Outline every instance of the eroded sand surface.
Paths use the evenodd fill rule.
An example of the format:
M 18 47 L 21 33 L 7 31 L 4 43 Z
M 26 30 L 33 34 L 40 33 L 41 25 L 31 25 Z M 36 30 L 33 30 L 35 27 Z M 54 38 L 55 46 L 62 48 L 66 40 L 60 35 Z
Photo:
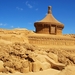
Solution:
M 60 47 L 52 47 L 50 48 L 40 47 L 33 45 L 29 44 L 28 41 L 27 36 L 30 34 L 35 34 L 35 33 L 26 29 L 18 29 L 8 30 L 0 29 L 0 73 L 1 71 L 0 75 L 75 75 L 75 51 L 75 47 L 64 48 Z

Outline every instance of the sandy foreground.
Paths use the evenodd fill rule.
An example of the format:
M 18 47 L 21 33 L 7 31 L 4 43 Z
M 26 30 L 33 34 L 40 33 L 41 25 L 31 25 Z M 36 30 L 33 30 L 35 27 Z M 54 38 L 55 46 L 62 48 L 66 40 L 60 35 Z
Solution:
M 19 30 L 21 29 L 8 30 L 0 29 L 0 70 L 2 70 L 2 68 L 6 68 L 5 69 L 4 71 L 0 71 L 0 75 L 75 75 L 75 46 L 49 46 L 50 47 L 44 46 L 39 46 L 33 45 L 28 43 L 28 37 L 27 39 L 28 35 L 36 34 L 33 32 L 25 29 Z M 66 66 L 71 65 L 68 67 Z M 13 72 L 16 71 L 15 73 Z M 41 70 L 42 68 L 42 72 Z M 48 48 L 45 48 L 46 47 Z M 3 72 L 5 73 L 2 73 Z
M 36 72 L 24 73 L 26 74 L 18 72 L 14 73 L 10 74 L 12 73 L 5 74 L 7 73 L 0 73 L 0 75 L 55 75 L 59 73 L 60 71 L 52 69 L 47 69 L 47 70 Z

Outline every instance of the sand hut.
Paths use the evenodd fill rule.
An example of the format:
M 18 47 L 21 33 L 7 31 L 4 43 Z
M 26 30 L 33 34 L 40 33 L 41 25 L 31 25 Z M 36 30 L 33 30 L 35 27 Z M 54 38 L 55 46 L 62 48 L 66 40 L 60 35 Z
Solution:
M 52 14 L 51 8 L 53 7 L 49 6 L 48 9 L 48 13 L 45 18 L 38 22 L 35 22 L 34 25 L 36 29 L 36 33 L 47 34 L 60 35 L 62 34 L 62 30 L 64 27 L 64 25 L 62 23 L 55 19 L 53 15 Z

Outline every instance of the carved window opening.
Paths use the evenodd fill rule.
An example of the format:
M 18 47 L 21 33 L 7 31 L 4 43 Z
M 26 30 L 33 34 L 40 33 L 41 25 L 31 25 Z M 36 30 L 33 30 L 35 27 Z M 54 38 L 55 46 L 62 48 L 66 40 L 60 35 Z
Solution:
M 51 26 L 51 30 L 50 33 L 52 34 L 56 34 L 56 26 Z

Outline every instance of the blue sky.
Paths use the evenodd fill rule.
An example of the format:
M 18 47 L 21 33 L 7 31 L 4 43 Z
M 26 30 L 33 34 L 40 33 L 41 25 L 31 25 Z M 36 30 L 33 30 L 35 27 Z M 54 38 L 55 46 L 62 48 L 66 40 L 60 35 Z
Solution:
M 0 28 L 12 29 L 13 28 L 25 28 L 31 30 L 35 30 L 34 26 L 34 22 L 38 21 L 42 19 L 46 16 L 48 10 L 48 6 L 52 6 L 52 13 L 55 18 L 59 21 L 64 24 L 64 26 L 63 33 L 66 34 L 71 34 L 71 33 L 75 34 L 75 0 L 0 0 Z

